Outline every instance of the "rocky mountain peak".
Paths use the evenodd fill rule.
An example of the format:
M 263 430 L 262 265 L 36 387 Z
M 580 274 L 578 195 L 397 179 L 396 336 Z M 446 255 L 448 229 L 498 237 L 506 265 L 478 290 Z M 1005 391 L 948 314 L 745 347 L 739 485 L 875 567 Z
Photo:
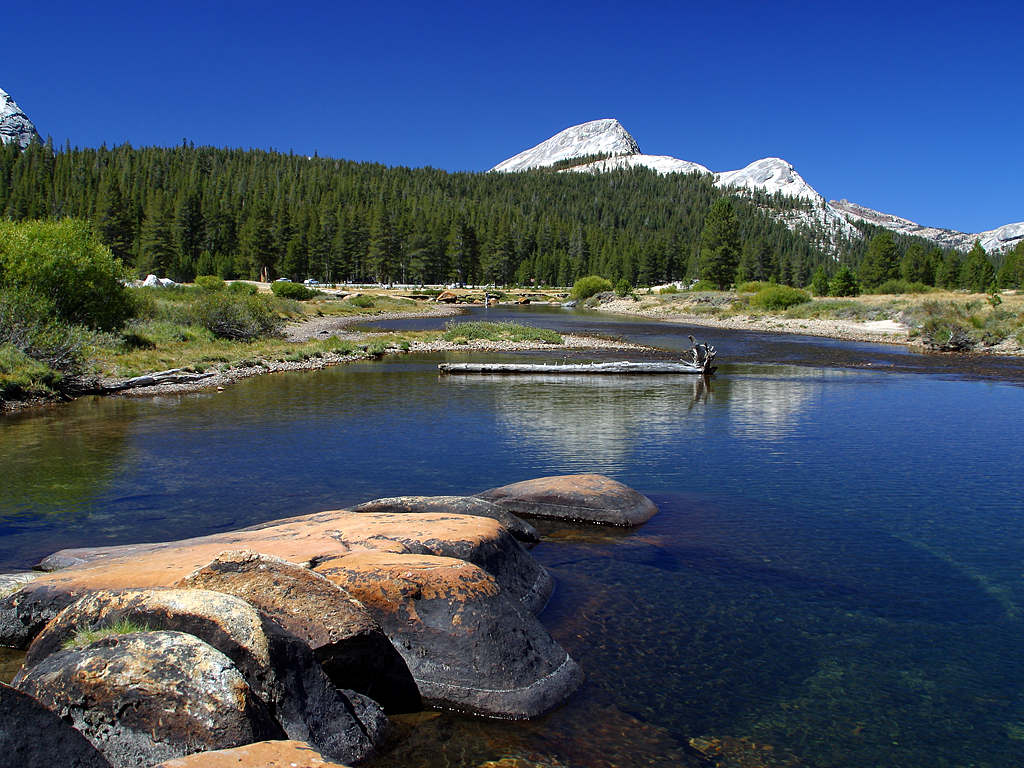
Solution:
M 34 125 L 9 94 L 0 89 L 0 143 L 17 142 L 20 146 L 25 147 L 33 141 L 40 141 L 39 135 Z
M 596 120 L 573 126 L 562 131 L 543 142 L 512 157 L 495 166 L 492 171 L 517 171 L 550 166 L 568 159 L 598 155 L 633 155 L 641 153 L 638 144 L 617 119 Z

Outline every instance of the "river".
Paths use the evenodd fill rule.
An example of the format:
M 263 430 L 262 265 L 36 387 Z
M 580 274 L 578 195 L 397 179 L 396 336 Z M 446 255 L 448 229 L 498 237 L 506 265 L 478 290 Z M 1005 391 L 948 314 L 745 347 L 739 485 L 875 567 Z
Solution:
M 604 333 L 678 352 L 691 332 L 718 346 L 720 369 L 707 387 L 697 377 L 438 377 L 440 360 L 495 359 L 491 354 L 404 356 L 319 371 L 253 377 L 223 391 L 145 399 L 83 399 L 51 411 L 0 418 L 0 571 L 24 569 L 58 547 L 181 538 L 398 494 L 461 494 L 536 476 L 589 471 L 611 475 L 654 498 L 661 513 L 634 532 L 548 524 L 534 554 L 554 575 L 559 587 L 540 619 L 587 671 L 587 683 L 563 708 L 532 723 L 489 722 L 434 712 L 399 718 L 397 745 L 374 766 L 666 766 L 703 764 L 691 744 L 734 765 L 992 767 L 1024 765 L 1024 577 L 1021 426 L 1024 421 L 1024 359 L 927 356 L 890 346 L 745 332 L 698 329 L 546 308 L 475 312 L 577 332 Z M 578 352 L 571 359 L 608 359 L 622 354 Z M 426 327 L 443 321 L 409 320 L 387 326 Z M 566 353 L 535 352 L 530 360 L 561 360 Z

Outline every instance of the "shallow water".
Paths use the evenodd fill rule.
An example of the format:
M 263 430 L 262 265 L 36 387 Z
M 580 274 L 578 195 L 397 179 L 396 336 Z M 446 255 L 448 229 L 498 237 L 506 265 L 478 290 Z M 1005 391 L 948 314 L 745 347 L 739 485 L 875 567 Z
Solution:
M 915 355 L 896 347 L 715 330 L 698 334 L 718 345 L 722 367 L 708 388 L 696 377 L 438 377 L 440 359 L 481 359 L 480 355 L 405 357 L 317 372 L 256 377 L 219 392 L 136 400 L 83 400 L 49 413 L 0 420 L 0 463 L 5 468 L 0 507 L 0 570 L 22 570 L 58 547 L 178 538 L 390 495 L 467 493 L 529 477 L 580 471 L 604 472 L 652 496 L 661 513 L 635 532 L 542 524 L 546 539 L 533 552 L 555 575 L 559 587 L 541 620 L 588 672 L 585 687 L 557 712 L 531 723 L 493 723 L 438 712 L 399 718 L 399 740 L 380 766 L 661 766 L 701 764 L 690 740 L 729 765 L 874 766 L 1007 766 L 1024 764 L 1024 657 L 1021 653 L 1024 544 L 1020 529 L 1021 424 L 1024 419 L 1024 360 L 987 361 L 982 369 L 946 357 Z M 586 328 L 679 350 L 689 329 L 544 310 L 513 315 L 547 326 Z

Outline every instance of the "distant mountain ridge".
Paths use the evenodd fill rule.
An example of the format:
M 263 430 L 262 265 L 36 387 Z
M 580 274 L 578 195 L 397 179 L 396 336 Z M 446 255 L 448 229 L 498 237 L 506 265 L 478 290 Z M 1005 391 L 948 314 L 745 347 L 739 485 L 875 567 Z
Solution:
M 804 225 L 820 229 L 833 244 L 839 236 L 858 237 L 861 233 L 852 223 L 864 222 L 900 233 L 925 238 L 945 248 L 968 250 L 977 238 L 988 252 L 1000 252 L 1011 248 L 1024 237 L 1024 222 L 1008 224 L 993 230 L 975 234 L 922 226 L 906 219 L 872 210 L 847 201 L 828 201 L 804 180 L 791 164 L 781 158 L 771 157 L 760 159 L 739 170 L 715 172 L 700 164 L 668 156 L 642 154 L 636 141 L 617 120 L 608 118 L 573 126 L 493 167 L 491 172 L 512 172 L 553 166 L 572 159 L 603 155 L 607 157 L 573 166 L 564 170 L 575 172 L 599 172 L 624 168 L 647 167 L 661 174 L 698 172 L 712 175 L 717 186 L 761 191 L 809 201 L 809 210 L 777 212 L 792 230 Z
M 28 146 L 32 141 L 41 141 L 36 127 L 8 93 L 0 89 L 0 143 L 16 142 L 22 147 Z

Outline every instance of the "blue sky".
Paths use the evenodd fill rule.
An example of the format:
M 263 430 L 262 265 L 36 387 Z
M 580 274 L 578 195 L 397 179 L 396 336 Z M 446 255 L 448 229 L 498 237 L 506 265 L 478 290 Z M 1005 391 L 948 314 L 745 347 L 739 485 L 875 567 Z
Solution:
M 927 224 L 975 232 L 1024 219 L 1024 3 L 927 3 L 668 2 L 514 3 L 183 2 L 15 4 L 5 10 L 1 87 L 13 96 L 45 135 L 79 146 L 106 144 L 173 145 L 187 139 L 201 145 L 266 148 L 398 165 L 481 171 L 575 123 L 606 117 L 618 118 L 647 153 L 672 155 L 720 170 L 733 170 L 763 156 L 785 157 L 823 196 L 850 200 Z

